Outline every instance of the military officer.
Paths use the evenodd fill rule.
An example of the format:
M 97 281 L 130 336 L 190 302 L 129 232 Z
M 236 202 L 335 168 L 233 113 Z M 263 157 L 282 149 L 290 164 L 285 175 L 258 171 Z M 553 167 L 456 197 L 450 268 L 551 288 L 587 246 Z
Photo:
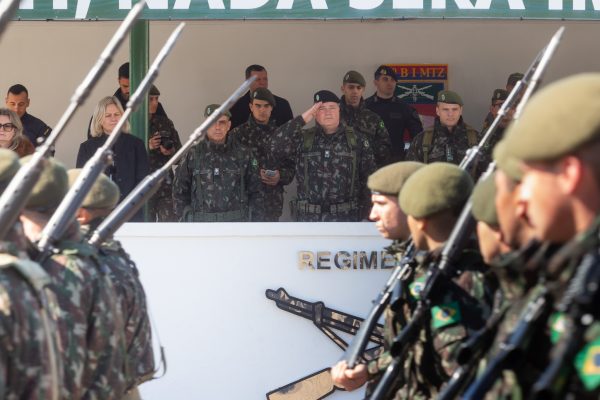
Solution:
M 271 119 L 271 114 L 276 102 L 275 98 L 267 88 L 257 88 L 251 95 L 250 109 L 251 113 L 247 122 L 233 129 L 230 134 L 233 138 L 248 148 L 252 149 L 258 160 L 263 201 L 262 214 L 254 213 L 252 217 L 252 221 L 267 222 L 277 222 L 282 213 L 284 186 L 290 184 L 294 177 L 294 160 L 283 160 L 283 164 L 276 164 L 274 155 L 271 151 L 271 141 L 277 127 Z
M 189 151 L 176 171 L 173 189 L 174 210 L 179 220 L 190 222 L 241 222 L 250 220 L 254 212 L 261 212 L 260 185 L 258 163 L 252 151 L 231 138 L 228 134 L 231 126 L 231 114 L 227 112 L 219 117 L 207 130 L 206 140 L 200 142 Z M 220 106 L 216 104 L 207 105 L 204 113 L 205 117 L 209 116 Z
M 295 161 L 297 185 L 297 199 L 292 202 L 292 211 L 297 221 L 311 222 L 342 222 L 359 221 L 368 217 L 370 206 L 370 195 L 366 183 L 368 177 L 376 168 L 369 142 L 364 135 L 348 126 L 340 119 L 339 99 L 333 92 L 322 90 L 314 94 L 314 105 L 300 116 L 296 117 L 279 129 L 272 142 L 272 151 L 280 160 L 291 159 Z M 316 119 L 316 126 L 303 131 L 302 127 L 313 119 Z
M 412 139 L 419 133 L 423 131 L 422 123 L 416 110 L 395 96 L 395 91 L 397 82 L 396 75 L 393 69 L 388 66 L 382 65 L 377 68 L 374 74 L 374 84 L 376 88 L 376 93 L 365 99 L 366 107 L 377 114 L 382 118 L 390 137 L 391 143 L 391 160 L 398 161 L 404 160 L 406 149 Z M 404 142 L 407 137 L 409 138 L 407 143 Z
M 382 119 L 375 113 L 367 108 L 363 96 L 366 83 L 364 77 L 356 71 L 348 71 L 344 76 L 341 88 L 343 95 L 340 102 L 340 118 L 346 125 L 351 127 L 356 131 L 364 135 L 369 141 L 374 155 L 377 168 L 384 166 L 390 162 L 391 148 L 390 136 Z

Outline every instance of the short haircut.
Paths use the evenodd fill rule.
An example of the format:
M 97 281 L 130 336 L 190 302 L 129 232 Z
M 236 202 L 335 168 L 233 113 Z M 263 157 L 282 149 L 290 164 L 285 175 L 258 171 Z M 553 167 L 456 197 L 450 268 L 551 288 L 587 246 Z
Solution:
M 101 137 L 104 133 L 102 126 L 102 124 L 107 107 L 112 104 L 116 106 L 118 110 L 122 113 L 124 112 L 120 102 L 116 97 L 112 96 L 107 96 L 100 100 L 95 108 L 90 126 L 90 133 L 92 137 Z M 122 132 L 129 133 L 129 129 L 130 130 L 128 121 L 126 121 L 122 128 Z
M 24 92 L 25 92 L 28 97 L 28 91 L 26 87 L 24 85 L 20 84 L 14 84 L 16 85 L 12 85 L 8 90 L 7 95 L 9 94 L 18 95 Z
M 257 64 L 253 64 L 253 65 L 248 66 L 245 71 L 245 77 L 246 79 L 250 78 L 252 72 L 255 72 L 266 71 L 265 67 L 262 66 Z
M 120 79 L 122 78 L 129 79 L 130 75 L 130 66 L 129 62 L 126 62 L 119 67 L 118 74 L 118 78 Z
M 8 116 L 11 122 L 15 127 L 15 134 L 10 145 L 9 145 L 8 149 L 15 150 L 18 146 L 23 139 L 24 141 L 23 130 L 23 126 L 20 119 L 17 114 L 13 111 L 6 108 L 0 108 L 0 115 Z

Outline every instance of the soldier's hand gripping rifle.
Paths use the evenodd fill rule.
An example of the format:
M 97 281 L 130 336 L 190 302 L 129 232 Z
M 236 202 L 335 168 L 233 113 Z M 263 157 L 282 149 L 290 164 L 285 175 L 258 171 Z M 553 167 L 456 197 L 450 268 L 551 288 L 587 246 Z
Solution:
M 252 76 L 247 80 L 218 108 L 198 127 L 194 131 L 186 143 L 159 169 L 144 178 L 104 221 L 99 226 L 92 234 L 89 243 L 94 246 L 98 247 L 117 230 L 123 223 L 127 222 L 154 193 L 158 188 L 173 166 L 197 143 L 204 140 L 207 129 L 214 123 L 226 112 L 230 109 L 233 105 L 243 94 L 247 92 L 251 84 L 257 77 Z
M 143 101 L 153 82 L 159 74 L 159 68 L 174 46 L 185 24 L 181 22 L 172 33 L 158 54 L 139 86 L 130 98 L 123 114 L 105 142 L 86 163 L 82 171 L 54 213 L 42 232 L 37 246 L 40 253 L 39 259 L 45 258 L 50 252 L 53 244 L 62 237 L 75 218 L 77 212 L 94 183 L 112 159 L 112 147 L 121 134 L 121 130 L 131 113 L 136 110 Z
M 145 1 L 141 1 L 134 5 L 101 54 L 99 58 L 77 89 L 71 99 L 68 107 L 59 120 L 55 128 L 43 143 L 37 147 L 29 162 L 20 169 L 0 197 L 0 240 L 4 239 L 23 209 L 32 190 L 41 175 L 46 158 L 50 155 L 58 138 L 62 133 L 77 109 L 87 98 L 95 85 L 110 63 L 117 50 L 125 39 L 133 24 L 143 9 Z

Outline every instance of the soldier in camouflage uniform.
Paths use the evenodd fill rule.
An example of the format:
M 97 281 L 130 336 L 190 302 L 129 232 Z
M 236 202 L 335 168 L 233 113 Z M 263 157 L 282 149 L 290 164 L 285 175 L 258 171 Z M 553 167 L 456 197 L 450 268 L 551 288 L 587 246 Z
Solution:
M 250 221 L 255 212 L 261 215 L 262 208 L 258 163 L 252 151 L 231 138 L 228 134 L 231 124 L 230 120 L 231 114 L 227 112 L 218 119 L 207 131 L 207 140 L 202 141 L 189 151 L 176 171 L 173 189 L 174 210 L 179 220 L 190 222 L 235 222 Z M 207 106 L 204 113 L 206 118 L 220 106 L 214 104 Z
M 481 136 L 477 131 L 463 121 L 462 115 L 463 109 L 463 101 L 457 93 L 450 91 L 440 91 L 437 96 L 435 125 L 426 129 L 415 137 L 411 143 L 406 159 L 413 161 L 418 161 L 426 164 L 434 162 L 446 162 L 458 165 L 466 155 L 466 151 L 480 142 Z M 488 163 L 482 159 L 479 164 L 484 166 Z M 476 177 L 484 170 L 480 168 L 477 172 Z
M 61 338 L 64 370 L 64 382 L 61 399 L 79 399 L 83 398 L 102 399 L 119 398 L 125 391 L 125 380 L 123 368 L 125 356 L 125 344 L 123 334 L 123 320 L 121 312 L 116 303 L 117 293 L 95 249 L 83 242 L 77 223 L 73 223 L 63 237 L 55 243 L 52 254 L 39 262 L 51 278 L 51 288 L 56 295 L 59 307 L 58 314 L 58 330 Z M 56 160 L 45 160 L 46 165 L 28 200 L 25 208 L 20 217 L 27 238 L 32 243 L 29 247 L 31 257 L 36 259 L 40 256 L 34 244 L 39 239 L 41 231 L 68 190 L 67 172 Z
M 370 194 L 366 184 L 368 175 L 376 169 L 369 141 L 360 133 L 340 122 L 339 99 L 331 92 L 323 90 L 314 94 L 314 105 L 304 113 L 281 127 L 273 139 L 271 152 L 281 160 L 290 159 L 295 161 L 297 188 L 297 200 L 292 202 L 292 211 L 297 221 L 310 222 L 344 222 L 359 221 L 368 217 L 370 206 Z M 303 130 L 302 127 L 316 117 L 316 127 Z
M 24 251 L 26 244 L 24 240 L 21 226 L 18 222 L 9 233 L 5 241 L 0 243 L 0 399 L 59 399 L 63 380 L 63 366 L 61 356 L 61 347 L 54 311 L 57 307 L 54 294 L 45 287 L 51 281 L 47 273 L 36 263 L 28 259 Z M 0 149 L 0 193 L 4 189 L 19 167 L 18 156 L 10 150 Z
M 373 204 L 370 215 L 370 219 L 375 222 L 377 229 L 384 238 L 393 240 L 392 244 L 386 248 L 387 253 L 393 255 L 399 263 L 405 252 L 410 233 L 407 223 L 407 218 L 398 203 L 398 195 L 405 181 L 425 164 L 413 162 L 398 162 L 379 169 L 369 177 L 367 184 L 372 193 L 371 198 Z M 334 384 L 347 390 L 354 390 L 364 385 L 369 377 L 366 364 L 360 364 L 349 370 L 345 361 L 340 361 L 332 369 L 332 377 Z M 389 306 L 384 310 L 385 320 L 384 332 L 386 339 L 386 345 L 385 352 L 371 362 L 383 371 L 389 363 L 390 358 L 388 345 L 392 342 L 391 332 L 393 332 L 394 314 Z
M 258 161 L 261 184 L 261 190 L 264 203 L 261 208 L 264 213 L 253 212 L 252 221 L 265 222 L 277 222 L 282 214 L 284 187 L 292 182 L 294 175 L 294 161 L 289 159 L 283 160 L 283 164 L 276 164 L 274 156 L 271 151 L 271 141 L 278 126 L 270 119 L 271 113 L 275 105 L 275 98 L 267 88 L 257 88 L 251 95 L 250 109 L 251 113 L 247 122 L 235 128 L 230 132 L 230 136 L 245 146 L 252 149 Z
M 495 89 L 491 99 L 490 111 L 485 119 L 482 128 L 481 133 L 483 136 L 498 114 L 498 112 L 508 97 L 509 93 L 503 89 Z M 512 120 L 515 109 L 509 109 L 506 116 L 501 119 L 492 139 L 487 142 L 484 150 L 487 154 L 491 154 L 496 144 L 503 138 L 505 130 Z
M 343 95 L 340 102 L 340 118 L 347 126 L 351 126 L 354 130 L 364 135 L 369 141 L 375 159 L 376 167 L 381 168 L 390 162 L 391 158 L 391 143 L 390 136 L 381 117 L 366 107 L 363 97 L 366 84 L 364 77 L 359 73 L 355 71 L 350 71 L 345 74 L 341 88 Z
M 152 344 L 151 326 L 147 308 L 146 297 L 136 265 L 122 247 L 120 242 L 112 238 L 103 243 L 99 251 L 100 257 L 109 270 L 109 274 L 119 295 L 119 307 L 123 310 L 124 322 L 124 333 L 127 351 L 126 363 L 124 367 L 126 378 L 127 399 L 134 399 L 139 398 L 137 386 L 145 381 L 151 379 L 155 368 Z M 87 239 L 117 204 L 120 196 L 118 186 L 102 173 L 92 187 L 77 213 L 77 219 L 81 226 L 82 232 Z M 80 169 L 68 170 L 70 186 L 75 182 L 81 171 Z
M 149 119 L 150 138 L 148 142 L 149 154 L 150 171 L 153 172 L 161 168 L 181 147 L 181 141 L 172 121 L 165 115 L 157 114 L 160 92 L 157 87 L 153 85 L 150 90 L 149 95 Z M 150 221 L 163 222 L 177 222 L 173 209 L 172 190 L 172 186 L 174 175 L 171 170 L 161 184 L 157 191 L 148 201 L 148 206 L 150 217 Z

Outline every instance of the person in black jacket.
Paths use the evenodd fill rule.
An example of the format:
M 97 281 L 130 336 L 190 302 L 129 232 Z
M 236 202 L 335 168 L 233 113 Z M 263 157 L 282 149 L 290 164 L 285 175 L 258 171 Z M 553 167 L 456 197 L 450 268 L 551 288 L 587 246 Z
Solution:
M 127 121 L 122 128 L 122 132 L 113 147 L 113 164 L 107 168 L 105 172 L 119 187 L 121 194 L 121 202 L 149 172 L 149 164 L 148 155 L 143 141 L 129 133 L 129 125 Z M 90 126 L 90 130 L 92 137 L 81 144 L 77 155 L 76 168 L 82 168 L 85 164 L 105 142 L 118 122 L 123 112 L 120 102 L 117 98 L 109 96 L 100 100 L 94 112 Z M 143 214 L 140 210 L 130 221 L 139 222 L 143 221 Z

